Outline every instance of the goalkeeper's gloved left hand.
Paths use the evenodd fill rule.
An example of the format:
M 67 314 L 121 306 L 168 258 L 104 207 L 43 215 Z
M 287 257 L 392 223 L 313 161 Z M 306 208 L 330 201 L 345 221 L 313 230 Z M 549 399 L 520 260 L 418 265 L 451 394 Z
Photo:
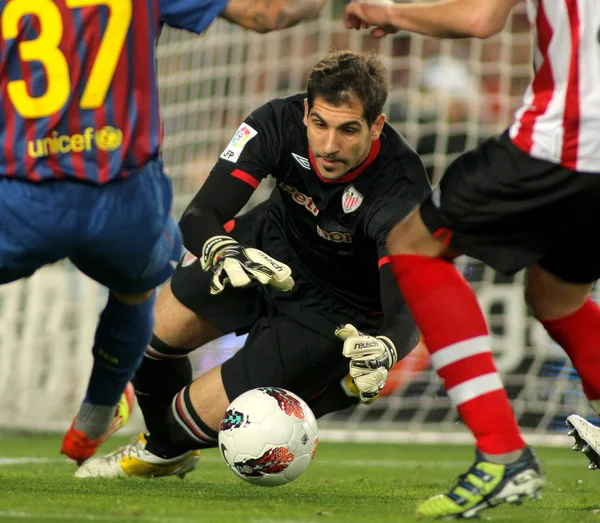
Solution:
M 343 349 L 343 355 L 350 358 L 349 368 L 351 377 L 358 390 L 361 401 L 369 403 L 375 400 L 385 385 L 388 376 L 388 372 L 397 361 L 397 351 L 392 341 L 384 336 L 373 336 L 360 332 L 351 323 L 336 328 L 335 335 L 344 342 Z
M 255 280 L 264 285 L 270 285 L 282 291 L 290 291 L 294 284 L 290 267 L 274 259 L 258 249 L 243 246 L 228 235 L 210 237 L 204 244 L 201 260 L 202 269 L 206 271 L 210 270 L 214 273 L 209 292 L 214 295 L 220 293 L 228 282 L 234 287 L 243 287 Z

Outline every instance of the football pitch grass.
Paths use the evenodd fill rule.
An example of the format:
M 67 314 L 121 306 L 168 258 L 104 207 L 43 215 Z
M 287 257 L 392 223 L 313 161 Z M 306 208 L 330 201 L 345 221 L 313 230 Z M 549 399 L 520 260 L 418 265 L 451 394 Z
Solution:
M 455 476 L 465 471 L 472 460 L 473 450 L 470 446 L 422 444 L 321 443 L 313 463 L 299 479 L 287 485 L 273 488 L 255 487 L 240 480 L 227 468 L 216 449 L 204 451 L 200 467 L 183 480 L 176 477 L 150 480 L 134 479 L 77 479 L 72 476 L 76 466 L 58 455 L 59 436 L 37 436 L 33 437 L 0 437 L 0 522 L 39 522 L 176 523 L 306 523 L 311 522 L 378 523 L 415 521 L 413 513 L 416 504 L 430 495 L 444 491 Z M 495 522 L 558 523 L 600 522 L 600 471 L 587 471 L 585 457 L 566 448 L 535 447 L 549 476 L 542 500 L 530 500 L 519 506 L 503 505 L 482 513 L 482 520 Z M 107 452 L 129 441 L 123 437 L 109 440 L 100 450 Z

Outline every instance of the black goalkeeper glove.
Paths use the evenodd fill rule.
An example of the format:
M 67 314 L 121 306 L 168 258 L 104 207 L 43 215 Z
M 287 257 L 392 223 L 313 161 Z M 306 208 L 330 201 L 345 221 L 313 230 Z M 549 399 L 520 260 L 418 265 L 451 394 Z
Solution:
M 232 238 L 224 235 L 211 237 L 204 243 L 201 261 L 202 270 L 214 272 L 210 288 L 210 294 L 219 294 L 227 283 L 234 287 L 243 287 L 255 280 L 264 285 L 270 285 L 282 291 L 290 291 L 294 284 L 290 267 L 274 259 L 258 249 L 243 246 Z

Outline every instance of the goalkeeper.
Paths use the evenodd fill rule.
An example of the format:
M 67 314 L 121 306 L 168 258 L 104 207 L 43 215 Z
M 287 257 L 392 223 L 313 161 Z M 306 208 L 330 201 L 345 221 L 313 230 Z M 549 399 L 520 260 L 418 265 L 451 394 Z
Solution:
M 389 368 L 415 346 L 419 334 L 398 290 L 386 256 L 385 239 L 390 228 L 431 192 L 426 172 L 417 154 L 387 122 L 382 111 L 389 89 L 387 71 L 377 56 L 344 51 L 329 54 L 312 68 L 306 93 L 271 101 L 255 110 L 240 126 L 179 222 L 188 252 L 157 300 L 154 336 L 133 382 L 149 434 L 141 434 L 131 444 L 109 455 L 86 462 L 75 474 L 80 477 L 93 477 L 182 475 L 196 467 L 198 449 L 217 446 L 217 429 L 229 403 L 243 392 L 261 386 L 278 386 L 293 391 L 307 401 L 317 417 L 355 404 L 374 400 L 385 383 Z M 193 381 L 189 352 L 223 335 L 249 333 L 244 346 L 230 359 Z M 272 174 L 278 184 L 268 200 L 239 218 L 234 218 L 267 174 Z

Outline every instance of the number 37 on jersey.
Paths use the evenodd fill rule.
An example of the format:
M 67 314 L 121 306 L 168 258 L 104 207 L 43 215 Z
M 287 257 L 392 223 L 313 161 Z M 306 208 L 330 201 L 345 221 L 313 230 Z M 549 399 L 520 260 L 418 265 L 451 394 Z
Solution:
M 38 119 L 62 113 L 69 104 L 77 104 L 80 109 L 97 109 L 103 105 L 112 83 L 117 65 L 126 41 L 132 18 L 132 0 L 0 0 L 0 57 L 8 72 L 5 90 L 8 100 L 16 112 L 23 118 Z M 81 42 L 89 38 L 96 43 L 82 50 Z M 90 16 L 95 16 L 96 20 L 90 21 Z M 80 67 L 74 67 L 75 60 Z

